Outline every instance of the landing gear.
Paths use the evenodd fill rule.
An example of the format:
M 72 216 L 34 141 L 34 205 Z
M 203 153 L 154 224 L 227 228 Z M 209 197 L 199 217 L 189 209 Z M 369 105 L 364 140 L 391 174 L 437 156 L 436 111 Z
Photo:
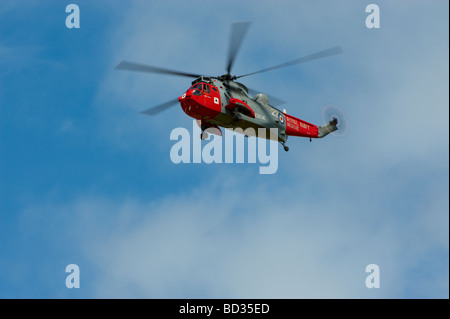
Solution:
M 200 135 L 201 140 L 206 140 L 209 136 L 209 134 L 205 131 L 207 128 L 207 126 L 203 124 L 202 123 L 201 128 L 202 131 Z
M 282 144 L 285 151 L 288 152 L 289 151 L 289 147 L 284 144 L 286 143 L 282 142 L 280 143 Z
M 209 135 L 206 131 L 202 131 L 202 133 L 200 135 L 201 140 L 206 140 L 209 136 Z
M 242 116 L 237 112 L 235 112 L 233 117 L 233 121 L 236 122 L 237 122 L 242 119 Z

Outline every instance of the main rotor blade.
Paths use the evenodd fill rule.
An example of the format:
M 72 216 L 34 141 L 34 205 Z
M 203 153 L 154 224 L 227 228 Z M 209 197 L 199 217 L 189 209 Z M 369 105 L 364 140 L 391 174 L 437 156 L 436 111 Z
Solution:
M 270 105 L 275 107 L 280 105 L 287 104 L 287 102 L 280 99 L 276 97 L 263 93 L 264 94 L 268 97 L 269 103 Z M 254 96 L 257 94 L 262 93 L 262 92 L 247 87 L 249 93 Z
M 176 98 L 174 99 L 164 103 L 148 109 L 141 112 L 139 112 L 143 114 L 152 116 L 157 114 L 177 104 L 178 100 L 178 98 Z
M 255 72 L 235 77 L 239 78 L 260 73 L 269 71 L 294 65 L 310 61 L 327 57 L 335 55 L 340 54 L 342 53 L 342 49 L 338 46 L 309 55 L 295 60 L 264 69 Z
M 230 74 L 234 61 L 239 50 L 243 40 L 247 32 L 251 22 L 239 22 L 234 24 L 233 22 L 230 36 L 229 47 L 227 66 L 227 74 Z
M 116 67 L 116 69 L 124 70 L 128 70 L 142 72 L 156 73 L 163 74 L 168 74 L 196 78 L 201 76 L 201 75 L 183 72 L 179 71 L 171 70 L 163 68 L 140 64 L 135 63 L 126 61 L 121 61 Z

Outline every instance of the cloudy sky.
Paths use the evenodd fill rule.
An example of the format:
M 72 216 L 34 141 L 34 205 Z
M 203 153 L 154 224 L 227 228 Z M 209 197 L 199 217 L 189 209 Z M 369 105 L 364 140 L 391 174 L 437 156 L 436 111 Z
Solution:
M 449 30 L 448 1 L 256 1 L 72 1 L 80 7 L 80 29 L 69 29 L 65 26 L 67 1 L 0 1 L 0 243 L 0 298 L 449 298 Z M 322 106 L 335 104 L 345 111 L 349 128 L 346 137 L 329 136 L 321 140 L 290 138 L 288 154 L 279 147 L 279 170 L 273 175 L 259 175 L 259 164 L 172 164 L 170 132 L 176 127 L 192 128 L 192 120 L 177 106 L 153 118 L 138 112 L 181 95 L 190 85 L 190 79 L 113 70 L 122 59 L 202 74 L 223 75 L 231 23 L 238 21 L 253 21 L 237 59 L 232 73 L 244 74 L 339 45 L 344 54 L 246 78 L 244 84 L 283 99 L 289 114 L 320 125 Z M 376 2 L 380 9 L 380 29 L 366 29 L 366 5 Z M 79 290 L 65 287 L 67 264 L 78 264 L 81 273 Z M 365 283 L 369 263 L 380 267 L 380 289 L 368 289 Z

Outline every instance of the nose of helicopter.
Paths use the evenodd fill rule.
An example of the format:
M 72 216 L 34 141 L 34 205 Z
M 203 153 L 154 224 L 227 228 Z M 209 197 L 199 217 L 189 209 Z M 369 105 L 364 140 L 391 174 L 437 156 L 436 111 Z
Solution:
M 181 102 L 187 97 L 188 93 L 187 92 L 185 93 L 179 97 L 178 96 L 178 101 Z

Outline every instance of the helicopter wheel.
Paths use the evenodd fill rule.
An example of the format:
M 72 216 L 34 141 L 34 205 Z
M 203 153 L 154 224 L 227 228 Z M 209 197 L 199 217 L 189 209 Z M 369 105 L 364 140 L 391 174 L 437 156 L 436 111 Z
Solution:
M 242 117 L 237 111 L 234 115 L 233 120 L 235 122 L 237 122 L 242 119 Z
M 200 135 L 201 140 L 206 140 L 209 136 L 207 132 L 203 131 Z
M 283 145 L 285 151 L 288 152 L 289 151 L 289 147 L 285 145 Z

